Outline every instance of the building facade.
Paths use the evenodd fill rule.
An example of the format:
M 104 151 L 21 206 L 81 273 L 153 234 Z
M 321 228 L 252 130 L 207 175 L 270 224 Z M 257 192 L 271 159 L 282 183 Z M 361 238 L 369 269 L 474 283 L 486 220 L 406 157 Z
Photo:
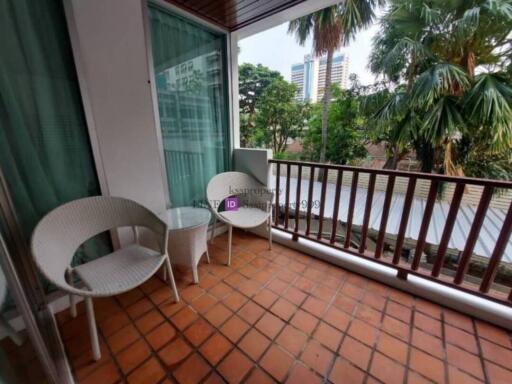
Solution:
M 304 62 L 293 64 L 291 68 L 291 82 L 297 86 L 297 91 L 296 100 L 314 102 L 318 102 L 322 100 L 324 93 L 327 56 L 317 57 L 309 54 L 304 56 Z M 339 53 L 334 55 L 333 59 L 331 84 L 336 84 L 343 89 L 347 89 L 349 70 L 349 59 L 347 55 Z

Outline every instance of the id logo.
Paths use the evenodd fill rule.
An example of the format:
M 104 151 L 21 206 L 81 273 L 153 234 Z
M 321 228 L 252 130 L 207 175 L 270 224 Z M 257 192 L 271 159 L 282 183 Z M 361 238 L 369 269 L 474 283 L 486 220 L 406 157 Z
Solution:
M 237 197 L 230 197 L 225 200 L 225 210 L 228 211 L 234 211 L 238 210 L 239 206 L 239 198 Z

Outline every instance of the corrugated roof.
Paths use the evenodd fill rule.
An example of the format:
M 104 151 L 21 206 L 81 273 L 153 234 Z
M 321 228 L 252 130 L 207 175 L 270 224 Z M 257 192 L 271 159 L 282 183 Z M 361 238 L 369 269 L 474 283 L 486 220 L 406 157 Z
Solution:
M 483 225 L 474 249 L 474 254 L 489 258 L 492 253 L 505 218 L 506 212 L 501 209 L 489 207 Z M 465 203 L 461 203 L 449 244 L 449 248 L 462 251 L 475 216 L 476 206 Z M 449 202 L 438 200 L 435 204 L 426 240 L 428 244 L 439 245 L 450 204 Z M 415 197 L 412 205 L 406 232 L 406 239 L 414 241 L 418 239 L 419 231 L 427 199 Z M 405 196 L 403 193 L 394 193 L 386 230 L 387 235 L 397 235 L 402 214 Z M 383 191 L 375 190 L 373 198 L 369 227 L 374 230 L 379 231 L 385 195 Z M 366 201 L 367 189 L 359 187 L 356 194 L 356 200 L 353 219 L 353 225 L 362 226 Z M 342 186 L 338 218 L 342 223 L 347 221 L 350 190 L 349 186 Z M 324 217 L 332 220 L 335 194 L 335 184 L 327 183 Z M 313 204 L 312 213 L 318 216 L 320 209 L 321 182 L 314 181 L 313 200 L 319 204 Z M 301 180 L 301 204 L 300 211 L 306 213 L 307 203 L 309 180 Z M 290 207 L 295 207 L 297 179 L 290 177 Z M 512 236 L 505 250 L 503 261 L 512 263 Z M 280 204 L 285 205 L 285 193 L 286 177 L 282 176 L 280 180 Z M 275 188 L 275 179 L 273 181 Z

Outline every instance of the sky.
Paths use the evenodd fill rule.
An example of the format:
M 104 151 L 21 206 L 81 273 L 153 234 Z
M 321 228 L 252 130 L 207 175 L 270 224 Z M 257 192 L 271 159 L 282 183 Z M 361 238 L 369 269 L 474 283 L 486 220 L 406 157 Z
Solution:
M 239 56 L 239 64 L 246 63 L 257 64 L 261 63 L 263 65 L 280 72 L 286 80 L 291 81 L 291 64 L 303 62 L 304 55 L 311 53 L 312 44 L 310 39 L 303 47 L 299 45 L 294 36 L 287 33 L 288 23 L 284 23 L 276 27 L 244 39 L 239 42 L 240 51 Z M 349 46 L 341 48 L 341 52 L 346 53 L 349 57 L 350 62 L 349 73 L 356 73 L 359 77 L 360 82 L 365 85 L 372 84 L 375 80 L 375 76 L 367 69 L 368 59 L 371 49 L 372 37 L 378 32 L 378 24 L 376 21 L 372 26 L 363 31 L 359 32 Z

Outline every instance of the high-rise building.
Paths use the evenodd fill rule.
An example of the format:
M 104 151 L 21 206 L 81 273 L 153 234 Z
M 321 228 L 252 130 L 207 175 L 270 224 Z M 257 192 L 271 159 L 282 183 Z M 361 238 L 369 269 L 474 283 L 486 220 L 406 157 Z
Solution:
M 327 56 L 317 57 L 316 58 L 311 55 L 305 55 L 303 63 L 297 63 L 292 65 L 291 70 L 291 82 L 297 86 L 297 92 L 296 99 L 302 101 L 318 102 L 322 100 L 324 92 Z M 349 58 L 344 54 L 339 53 L 334 55 L 333 60 L 331 78 L 331 84 L 337 84 L 343 89 L 347 88 L 349 69 Z

